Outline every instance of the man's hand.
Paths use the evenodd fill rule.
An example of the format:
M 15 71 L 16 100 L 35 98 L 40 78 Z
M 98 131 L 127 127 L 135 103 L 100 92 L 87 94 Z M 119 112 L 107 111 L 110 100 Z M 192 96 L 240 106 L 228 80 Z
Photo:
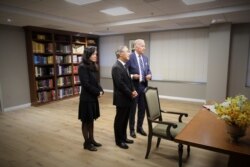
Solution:
M 131 74 L 133 75 L 132 79 L 137 80 L 141 79 L 140 78 L 140 75 L 136 74 Z
M 149 73 L 146 77 L 146 79 L 147 81 L 152 79 L 152 75 L 150 74 Z

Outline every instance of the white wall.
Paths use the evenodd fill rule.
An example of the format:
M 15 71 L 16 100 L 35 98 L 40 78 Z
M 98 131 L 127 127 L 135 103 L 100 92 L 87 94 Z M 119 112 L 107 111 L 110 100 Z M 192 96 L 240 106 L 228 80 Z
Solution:
M 2 88 L 3 107 L 5 112 L 6 111 L 10 110 L 14 107 L 19 106 L 25 106 L 30 105 L 30 93 L 29 89 L 28 70 L 26 51 L 25 36 L 24 30 L 19 27 L 0 25 L 0 41 L 1 45 L 0 46 L 0 76 L 1 80 L 0 81 Z
M 207 28 L 208 32 L 208 41 L 203 44 L 208 46 L 201 48 L 208 48 L 203 50 L 206 52 L 204 62 L 202 67 L 206 67 L 206 70 L 202 69 L 204 73 L 202 74 L 201 79 L 202 82 L 190 82 L 158 80 L 149 81 L 149 85 L 152 86 L 158 87 L 160 95 L 171 99 L 181 99 L 195 101 L 199 101 L 218 100 L 220 101 L 226 98 L 227 78 L 227 74 L 229 58 L 230 40 L 231 24 L 217 24 Z M 113 89 L 112 80 L 108 78 L 101 78 L 101 83 L 104 89 Z M 161 69 L 163 67 L 154 61 L 155 55 L 147 55 L 150 59 L 150 63 L 156 63 L 152 65 Z M 125 38 L 126 39 L 134 39 L 138 38 L 138 33 L 136 34 L 124 34 Z M 152 45 L 154 38 L 149 38 L 149 42 L 151 45 L 147 46 L 149 53 L 156 54 L 149 51 L 155 45 Z M 199 29 L 186 30 L 189 31 L 196 31 L 194 30 L 201 31 Z M 163 43 L 165 40 L 163 34 L 162 39 L 160 39 Z M 166 33 L 164 31 L 156 33 L 162 34 Z M 124 43 L 128 45 L 128 40 L 126 40 Z M 158 39 L 162 36 L 158 34 Z M 198 61 L 197 61 L 197 63 L 203 63 Z M 182 30 L 176 30 L 177 32 Z M 161 58 L 160 61 L 164 61 Z M 175 64 L 171 65 L 175 67 Z M 152 72 L 154 76 L 154 71 L 152 71 Z M 189 75 L 192 75 L 191 71 Z M 147 34 L 150 36 L 150 33 Z M 132 37 L 135 35 L 135 38 Z M 102 45 L 102 43 L 99 44 Z M 161 55 L 164 56 L 164 54 Z M 158 58 L 159 61 L 159 55 Z M 201 73 L 198 74 L 201 75 Z
M 215 25 L 212 25 L 210 28 L 209 38 L 208 67 L 207 81 L 206 94 L 206 100 L 209 101 L 213 100 L 217 101 L 221 101 L 221 102 L 225 100 L 227 93 L 228 70 L 229 59 L 230 41 L 231 25 L 229 24 L 219 24 Z
M 155 32 L 151 33 L 150 38 L 150 55 L 152 55 L 151 64 L 151 70 L 154 71 L 153 80 L 174 81 L 183 81 L 199 83 L 206 83 L 207 79 L 207 69 L 208 47 L 208 40 L 209 32 L 208 28 L 200 28 L 198 29 L 190 29 L 178 30 L 159 32 Z
M 239 94 L 243 94 L 249 98 L 250 100 L 250 87 L 246 87 L 247 79 L 247 68 L 250 64 L 248 64 L 248 59 L 250 59 L 250 24 L 238 24 L 232 26 L 232 31 L 230 55 L 229 74 L 227 95 L 230 96 L 234 96 Z

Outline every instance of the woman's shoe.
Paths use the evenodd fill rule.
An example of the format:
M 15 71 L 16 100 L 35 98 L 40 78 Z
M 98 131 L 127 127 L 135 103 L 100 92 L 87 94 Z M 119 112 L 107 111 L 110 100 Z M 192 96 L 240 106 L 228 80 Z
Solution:
M 86 149 L 90 151 L 97 151 L 97 148 L 91 143 L 84 143 L 84 149 Z
M 90 143 L 92 144 L 96 147 L 101 147 L 103 145 L 99 143 L 94 140 Z

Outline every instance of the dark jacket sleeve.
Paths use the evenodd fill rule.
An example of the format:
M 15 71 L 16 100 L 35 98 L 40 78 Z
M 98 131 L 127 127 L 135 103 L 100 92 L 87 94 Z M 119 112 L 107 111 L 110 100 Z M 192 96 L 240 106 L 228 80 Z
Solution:
M 124 76 L 122 75 L 123 73 L 124 72 L 120 70 L 123 70 L 117 66 L 115 66 L 114 68 L 113 66 L 112 72 L 112 76 L 114 83 L 115 84 L 118 91 L 121 92 L 127 96 L 127 97 L 132 98 L 131 95 L 132 92 L 131 91 L 124 79 Z
M 99 96 L 102 89 L 100 86 L 100 88 L 95 86 L 96 85 L 91 84 L 90 71 L 85 66 L 81 65 L 80 65 L 78 69 L 79 76 L 82 88 L 83 89 L 87 92 L 96 96 Z

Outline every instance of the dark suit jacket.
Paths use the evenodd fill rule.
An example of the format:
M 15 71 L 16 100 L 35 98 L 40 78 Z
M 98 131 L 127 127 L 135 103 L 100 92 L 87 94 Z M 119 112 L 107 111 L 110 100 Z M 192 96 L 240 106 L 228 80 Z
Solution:
M 78 70 L 78 72 L 81 84 L 81 89 L 80 100 L 82 101 L 86 101 L 91 102 L 99 100 L 97 99 L 100 94 L 101 91 L 103 91 L 102 87 L 100 86 L 96 77 L 94 73 L 96 72 L 91 72 L 84 64 L 80 64 Z
M 131 96 L 132 92 L 135 90 L 131 79 L 128 73 L 122 63 L 117 60 L 117 62 L 113 65 L 112 70 L 112 76 L 114 89 L 113 98 L 113 105 L 115 105 L 118 107 L 128 107 L 132 104 L 133 100 L 133 99 Z
M 139 67 L 137 60 L 137 58 L 135 52 L 133 52 L 130 56 L 130 58 L 128 62 L 126 64 L 128 68 L 130 74 L 138 74 L 138 75 L 140 74 Z M 148 59 L 145 55 L 142 55 L 143 62 L 144 64 L 145 72 L 145 76 L 152 73 L 151 72 L 149 65 L 148 60 Z M 139 84 L 139 80 L 137 80 L 133 79 L 133 83 L 136 88 L 138 88 Z M 148 86 L 148 82 L 146 80 L 145 82 L 146 86 Z

